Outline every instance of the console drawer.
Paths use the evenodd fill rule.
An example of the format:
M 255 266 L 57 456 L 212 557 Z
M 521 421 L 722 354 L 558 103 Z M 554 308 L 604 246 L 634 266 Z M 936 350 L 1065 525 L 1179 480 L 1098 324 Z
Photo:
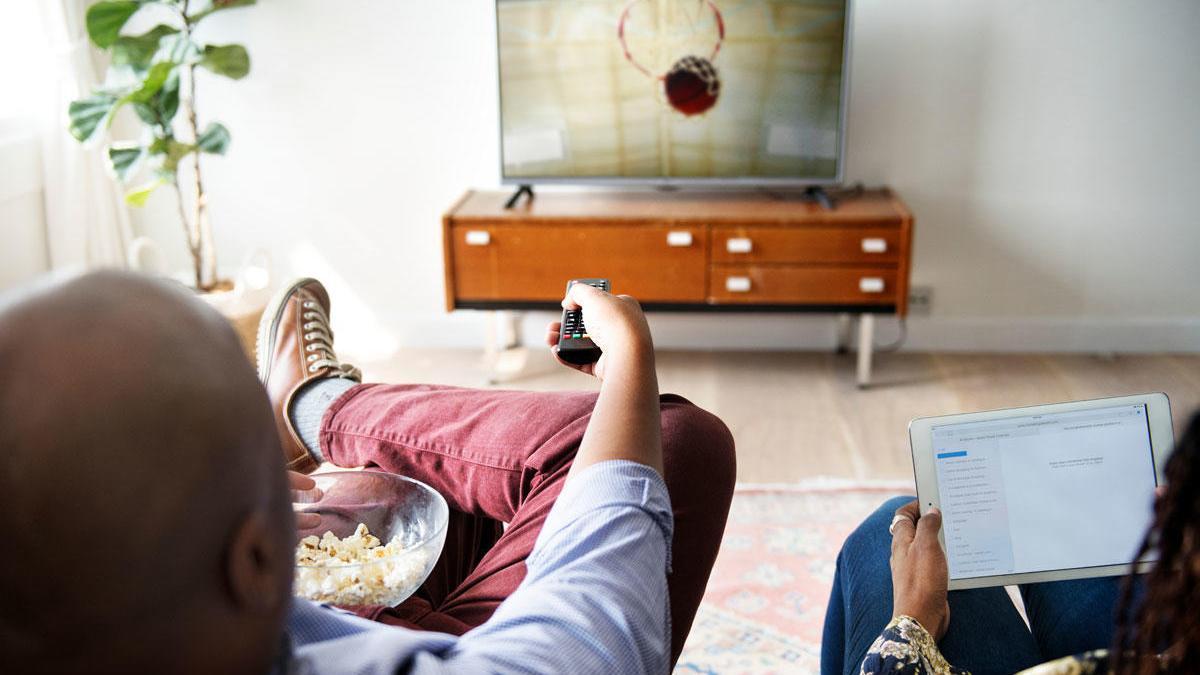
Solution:
M 610 279 L 614 293 L 631 295 L 643 302 L 705 302 L 708 234 L 702 226 L 671 227 L 652 225 L 577 225 L 573 227 L 525 225 L 455 225 L 449 228 L 448 242 L 455 298 L 464 301 L 485 301 L 496 300 L 560 302 L 569 278 L 600 277 Z
M 783 266 L 713 265 L 710 270 L 709 302 L 716 304 L 744 304 L 893 305 L 897 303 L 897 270 L 889 267 L 853 266 Z
M 900 260 L 901 229 L 893 227 L 832 228 L 824 227 L 748 227 L 714 226 L 711 234 L 712 263 L 856 263 L 860 264 L 895 263 Z

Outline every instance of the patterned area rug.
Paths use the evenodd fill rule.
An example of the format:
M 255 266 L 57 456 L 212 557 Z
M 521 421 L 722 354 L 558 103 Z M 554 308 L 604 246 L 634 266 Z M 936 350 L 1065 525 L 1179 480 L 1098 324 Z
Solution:
M 675 671 L 676 675 L 696 673 L 735 675 L 818 672 L 822 624 L 832 582 L 836 555 L 846 536 L 885 499 L 896 494 L 912 494 L 912 488 L 903 484 L 847 485 L 826 482 L 803 486 L 738 486 L 722 546 L 701 607 Z

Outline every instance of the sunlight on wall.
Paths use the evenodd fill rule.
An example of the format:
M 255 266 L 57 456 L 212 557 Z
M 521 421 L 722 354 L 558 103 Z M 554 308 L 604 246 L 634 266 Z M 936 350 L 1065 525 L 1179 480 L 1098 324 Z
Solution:
M 331 321 L 333 329 L 337 335 L 336 346 L 339 358 L 354 363 L 360 363 L 385 360 L 395 355 L 400 345 L 393 332 L 386 329 L 369 306 L 361 300 L 360 296 L 346 279 L 335 271 L 335 267 L 328 262 L 319 249 L 306 239 L 296 244 L 288 257 L 291 269 L 302 270 L 304 274 L 319 279 L 329 292 L 331 299 Z M 277 285 L 281 285 L 289 280 L 281 279 Z

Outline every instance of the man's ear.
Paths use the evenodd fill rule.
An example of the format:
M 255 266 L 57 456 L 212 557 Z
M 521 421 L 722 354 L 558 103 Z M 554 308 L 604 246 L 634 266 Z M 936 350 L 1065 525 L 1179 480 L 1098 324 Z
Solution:
M 284 600 L 290 586 L 281 576 L 290 581 L 292 566 L 290 559 L 285 559 L 288 549 L 278 543 L 279 533 L 269 526 L 268 518 L 262 511 L 256 511 L 243 518 L 234 531 L 225 562 L 225 570 L 232 602 L 242 609 L 253 612 L 274 612 Z

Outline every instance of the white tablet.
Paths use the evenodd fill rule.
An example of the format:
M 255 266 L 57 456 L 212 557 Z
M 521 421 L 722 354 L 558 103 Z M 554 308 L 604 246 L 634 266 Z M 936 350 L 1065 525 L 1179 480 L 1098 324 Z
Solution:
M 1164 393 L 1148 394 L 916 419 L 908 424 L 918 496 L 922 514 L 935 505 L 943 512 L 942 544 L 948 558 L 950 590 L 1126 574 L 1151 521 L 1154 490 L 1162 481 L 1162 469 L 1174 443 L 1169 402 Z M 1139 572 L 1154 560 L 1149 555 L 1138 562 Z

